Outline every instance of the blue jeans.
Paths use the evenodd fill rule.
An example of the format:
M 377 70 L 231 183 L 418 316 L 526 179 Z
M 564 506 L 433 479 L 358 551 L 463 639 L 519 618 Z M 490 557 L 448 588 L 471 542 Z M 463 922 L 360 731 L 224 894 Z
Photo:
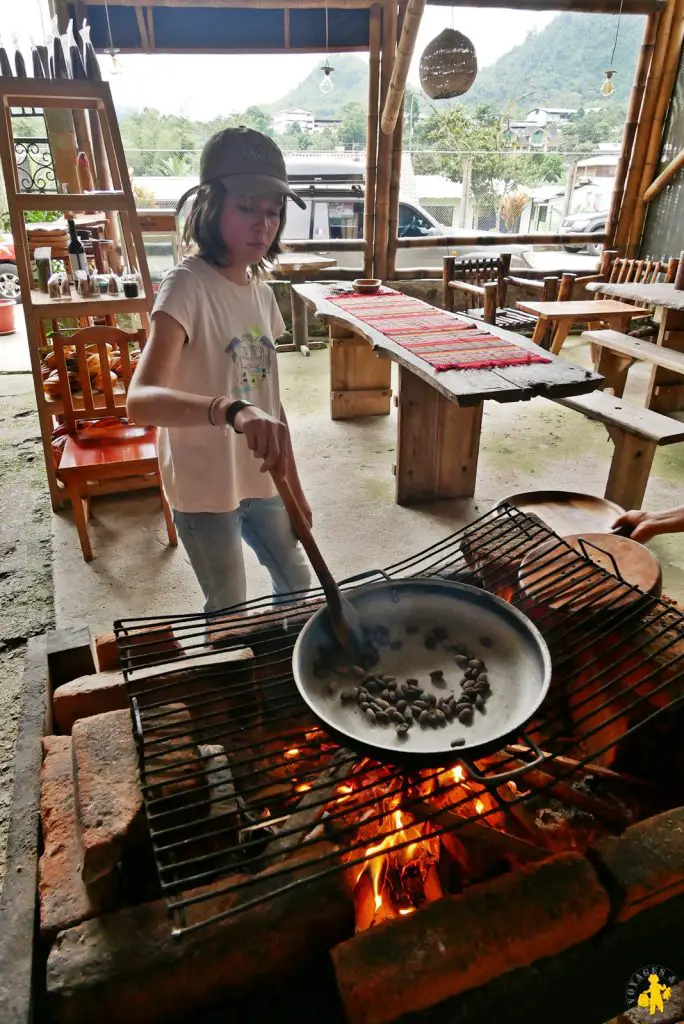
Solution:
M 246 601 L 246 583 L 242 544 L 243 540 L 250 546 L 271 576 L 274 598 L 310 587 L 311 573 L 303 551 L 295 535 L 287 512 L 279 496 L 243 500 L 235 511 L 223 513 L 187 513 L 175 510 L 173 514 L 177 529 L 205 598 L 204 612 L 220 611 Z

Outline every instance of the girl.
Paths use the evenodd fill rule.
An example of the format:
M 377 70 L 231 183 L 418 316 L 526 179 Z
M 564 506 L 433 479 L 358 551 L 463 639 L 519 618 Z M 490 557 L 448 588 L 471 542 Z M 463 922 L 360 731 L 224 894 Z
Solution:
M 153 310 L 151 332 L 129 390 L 128 411 L 133 422 L 159 425 L 158 452 L 162 484 L 192 566 L 205 597 L 205 612 L 215 612 L 246 600 L 242 539 L 250 546 L 270 573 L 275 596 L 308 588 L 310 572 L 270 473 L 286 477 L 311 523 L 311 512 L 303 494 L 295 463 L 288 426 L 280 399 L 275 341 L 286 329 L 271 289 L 259 278 L 264 268 L 279 254 L 288 195 L 303 208 L 305 204 L 288 186 L 283 155 L 272 140 L 258 132 L 242 127 L 223 130 L 207 141 L 200 161 L 200 185 L 181 198 L 179 210 L 191 192 L 197 191 L 185 228 L 184 241 L 196 243 L 197 253 L 185 259 L 164 278 Z

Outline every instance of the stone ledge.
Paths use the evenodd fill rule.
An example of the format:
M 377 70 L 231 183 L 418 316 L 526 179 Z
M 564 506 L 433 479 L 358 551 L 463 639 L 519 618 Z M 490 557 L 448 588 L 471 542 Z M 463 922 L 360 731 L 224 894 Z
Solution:
M 600 871 L 606 871 L 620 895 L 620 903 L 615 917 L 616 921 L 624 921 L 646 909 L 684 892 L 684 806 L 660 814 L 628 827 L 620 837 L 608 837 L 595 844 L 590 851 Z
M 338 985 L 350 1024 L 384 1024 L 406 1013 L 420 1011 L 487 982 L 497 976 L 558 953 L 595 935 L 606 923 L 611 905 L 589 861 L 575 853 L 560 855 L 497 880 L 476 886 L 459 896 L 444 897 L 414 915 L 372 928 L 336 948 L 332 954 Z

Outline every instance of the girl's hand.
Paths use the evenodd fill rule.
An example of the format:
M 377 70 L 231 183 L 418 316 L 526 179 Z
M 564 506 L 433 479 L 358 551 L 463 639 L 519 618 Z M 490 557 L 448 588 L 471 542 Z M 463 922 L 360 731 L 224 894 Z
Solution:
M 254 406 L 248 406 L 237 413 L 234 420 L 234 425 L 237 432 L 245 436 L 248 446 L 256 458 L 262 459 L 261 473 L 272 472 L 278 475 L 286 476 L 288 471 L 289 453 L 287 425 Z

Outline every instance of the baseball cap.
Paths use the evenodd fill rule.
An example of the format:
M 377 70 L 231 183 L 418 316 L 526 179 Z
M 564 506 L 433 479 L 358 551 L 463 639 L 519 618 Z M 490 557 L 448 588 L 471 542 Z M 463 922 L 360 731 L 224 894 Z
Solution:
M 200 186 L 218 180 L 233 194 L 252 196 L 276 194 L 289 196 L 303 210 L 306 205 L 304 200 L 291 189 L 288 183 L 285 161 L 280 149 L 272 139 L 258 131 L 244 126 L 222 129 L 212 136 L 205 145 L 200 160 Z M 187 190 L 176 205 L 179 212 L 189 196 L 197 191 L 199 185 Z

